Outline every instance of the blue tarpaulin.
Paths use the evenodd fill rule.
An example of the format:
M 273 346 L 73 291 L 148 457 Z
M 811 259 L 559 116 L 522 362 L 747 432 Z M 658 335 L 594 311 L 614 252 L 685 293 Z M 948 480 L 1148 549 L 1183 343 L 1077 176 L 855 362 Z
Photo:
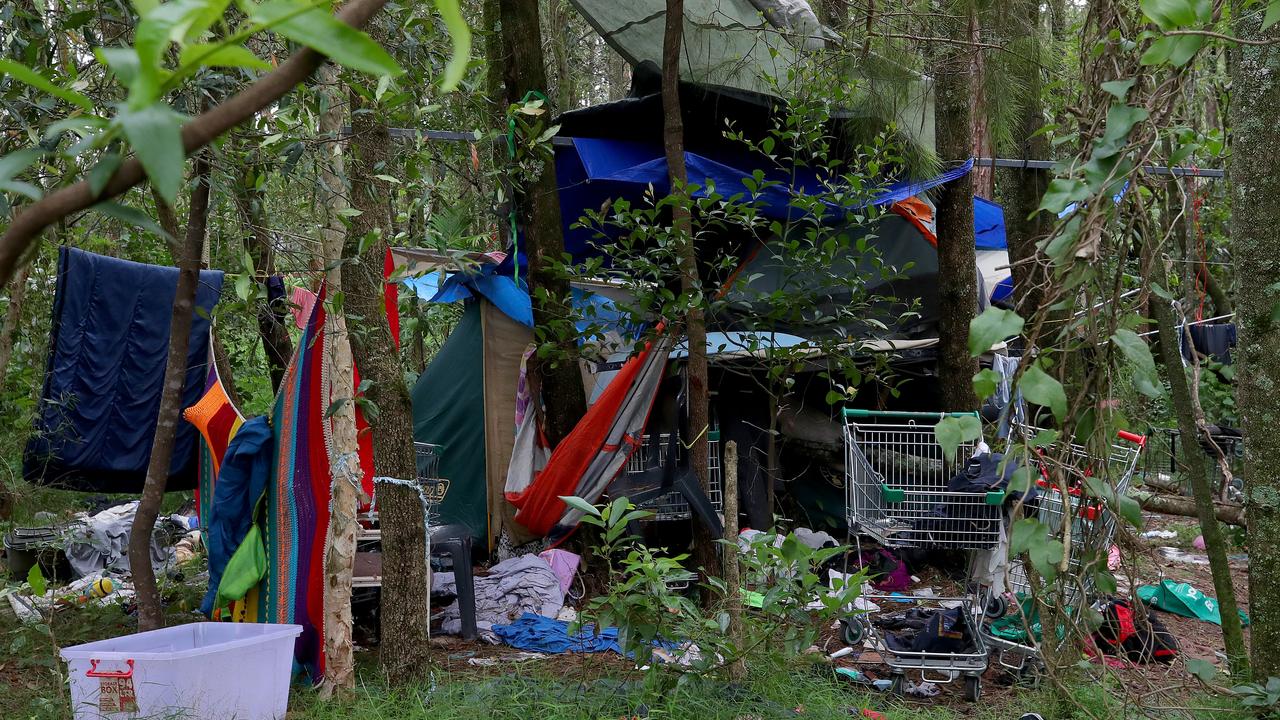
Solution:
M 34 482 L 97 492 L 140 492 L 145 479 L 162 391 L 169 344 L 169 329 L 178 276 L 177 268 L 148 265 L 107 257 L 64 246 L 60 249 L 49 360 L 34 433 L 24 453 L 24 477 Z M 195 404 L 204 388 L 208 360 L 209 318 L 220 294 L 223 280 L 222 271 L 201 271 L 188 353 L 183 408 Z M 170 470 L 169 489 L 189 489 L 195 486 L 197 432 L 191 424 L 179 421 Z
M 650 187 L 658 197 L 668 193 L 669 183 L 664 150 L 659 144 L 600 138 L 573 138 L 571 145 L 557 146 L 555 160 L 565 238 L 565 249 L 576 261 L 598 254 L 592 243 L 596 230 L 574 226 L 589 211 L 598 211 L 608 200 L 622 198 L 639 204 Z M 685 152 L 689 181 L 699 186 L 698 195 L 705 195 L 711 186 L 722 196 L 729 197 L 739 193 L 750 194 L 742 179 L 752 177 L 754 168 L 767 166 L 769 161 L 753 157 L 745 151 L 733 157 L 710 157 L 694 152 Z M 755 199 L 765 217 L 784 220 L 797 212 L 791 205 L 791 192 L 818 192 L 822 184 L 813 168 L 796 168 L 794 176 L 775 171 L 765 177 L 782 184 L 763 189 Z M 974 198 L 976 245 L 979 249 L 1006 249 L 1003 211 L 1000 206 L 980 198 Z M 875 204 L 887 205 L 919 194 L 963 176 L 972 170 L 973 163 L 972 159 L 933 178 L 893 183 L 882 189 L 875 198 Z M 512 275 L 512 263 L 527 264 L 523 247 L 503 263 L 503 274 Z

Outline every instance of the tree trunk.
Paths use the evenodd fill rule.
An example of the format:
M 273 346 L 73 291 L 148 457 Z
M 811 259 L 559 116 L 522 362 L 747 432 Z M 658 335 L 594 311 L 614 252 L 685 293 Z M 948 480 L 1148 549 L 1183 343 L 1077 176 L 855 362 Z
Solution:
M 970 86 L 972 114 L 972 146 L 968 154 L 973 157 L 994 157 L 985 83 L 986 61 L 982 52 L 975 50 L 970 53 Z M 973 181 L 973 194 L 989 199 L 994 198 L 995 167 L 991 166 L 975 166 L 972 171 Z M 982 41 L 982 34 L 977 13 L 970 13 L 968 29 L 969 40 L 976 45 Z
M 978 372 L 978 363 L 968 352 L 969 325 L 977 309 L 976 259 L 974 243 L 972 173 L 942 186 L 937 205 L 937 218 L 939 325 L 938 372 L 943 410 L 967 412 L 976 408 L 977 401 L 972 388 L 972 377 Z M 947 161 L 967 157 L 973 145 L 971 97 L 972 49 L 967 46 L 969 28 L 965 3 L 953 2 L 947 5 L 949 16 L 938 20 L 946 29 L 945 36 L 957 42 L 944 44 L 936 50 L 934 72 L 936 101 L 935 120 L 939 155 Z
M 207 153 L 200 153 L 194 160 L 195 185 L 191 194 L 186 238 L 176 260 L 179 271 L 169 331 L 169 346 L 162 393 L 143 492 L 132 524 L 128 552 L 138 605 L 138 625 L 140 633 L 164 626 L 163 608 L 151 559 L 151 538 L 166 488 L 176 433 L 181 414 L 194 303 L 198 286 L 208 212 L 210 172 Z
M 1194 499 L 1182 496 L 1135 491 L 1133 495 L 1143 509 L 1154 512 L 1195 518 L 1199 518 L 1200 511 Z M 1215 502 L 1213 512 L 1218 521 L 1240 527 L 1247 527 L 1247 518 L 1244 506 L 1229 503 Z
M 1280 263 L 1276 263 L 1274 233 L 1280 219 L 1274 200 L 1280 196 L 1280 126 L 1275 122 L 1274 110 L 1280 103 L 1280 46 L 1272 45 L 1239 47 L 1233 66 L 1231 118 L 1234 131 L 1229 174 L 1232 192 L 1231 243 L 1238 267 L 1249 269 L 1240 279 L 1237 295 L 1237 321 L 1240 332 L 1240 354 L 1237 395 L 1245 438 L 1246 506 L 1250 555 L 1250 609 L 1252 616 L 1252 668 L 1255 678 L 1280 676 L 1280 584 L 1274 581 L 1280 574 L 1280 436 L 1274 431 L 1280 424 L 1280 325 L 1270 320 L 1278 298 L 1273 288 L 1280 280 Z M 1280 41 L 1280 25 L 1262 31 L 1259 13 L 1234 14 L 1235 36 L 1250 40 Z
M 684 21 L 683 0 L 667 0 L 662 63 L 663 136 L 672 194 L 678 198 L 672 207 L 672 231 L 678 246 L 681 289 L 687 298 L 702 297 L 687 187 L 688 178 L 684 152 L 682 112 L 679 95 L 681 45 Z M 689 351 L 686 369 L 689 430 L 692 442 L 689 448 L 690 466 L 704 492 L 709 492 L 708 454 L 709 406 L 708 372 L 706 350 L 706 322 L 701 300 L 692 301 L 683 320 Z M 702 523 L 694 522 L 694 562 L 705 572 L 710 573 L 718 566 L 715 539 Z
M 265 194 L 256 188 L 256 176 L 265 169 L 256 162 L 247 162 L 243 172 L 234 184 L 233 198 L 239 211 L 247 247 L 253 258 L 256 271 L 259 277 L 270 277 L 276 273 L 274 248 L 265 224 Z M 257 325 L 272 382 L 273 391 L 277 391 L 292 355 L 291 340 L 283 319 L 287 314 L 287 299 L 273 303 L 268 300 L 259 303 L 257 310 Z
M 179 263 L 182 252 L 182 232 L 179 227 L 176 215 L 173 208 L 169 205 L 155 188 L 151 186 L 151 191 L 159 223 L 169 236 L 166 240 L 166 246 L 169 251 L 171 261 L 175 266 Z
M 18 272 L 14 279 L 10 283 L 9 297 L 3 326 L 0 330 L 0 391 L 4 390 L 7 368 L 12 356 L 14 336 L 20 323 L 23 303 L 32 266 L 32 262 L 27 262 Z
M 1248 676 L 1247 651 L 1238 614 L 1230 568 L 1227 557 L 1226 542 L 1219 524 L 1209 475 L 1211 467 L 1198 442 L 1189 441 L 1206 433 L 1184 370 L 1172 312 L 1168 305 L 1157 297 L 1149 305 L 1157 324 L 1164 366 L 1171 389 L 1172 403 L 1181 437 L 1189 440 L 1181 443 L 1183 464 L 1189 479 L 1210 565 L 1215 591 L 1223 611 L 1221 625 L 1225 647 L 1233 676 Z M 1158 261 L 1154 241 L 1148 238 L 1145 249 L 1147 277 L 1158 275 L 1157 268 L 1164 269 Z M 1177 192 L 1176 182 L 1169 182 L 1166 197 L 1166 218 L 1174 217 L 1168 210 L 1172 205 L 1171 196 Z
M 738 450 L 736 442 L 729 441 L 724 446 L 724 477 L 723 500 L 724 528 L 723 539 L 726 543 L 724 547 L 723 579 L 728 590 L 729 633 L 735 647 L 740 654 L 745 644 L 745 635 L 742 625 L 743 604 L 739 595 L 739 589 L 741 585 L 738 548 L 739 524 L 738 482 Z M 745 675 L 745 660 L 741 656 L 729 665 L 730 679 L 741 680 Z
M 553 448 L 573 429 L 586 410 L 586 399 L 577 358 L 576 338 L 555 336 L 555 329 L 572 321 L 569 281 L 554 268 L 564 254 L 563 229 L 554 163 L 545 162 L 540 175 L 517 195 L 518 220 L 524 236 L 528 265 L 528 284 L 533 303 L 535 334 L 539 341 L 555 345 L 554 357 L 535 363 L 531 370 L 538 376 L 546 411 L 544 431 Z M 529 92 L 545 93 L 547 89 L 546 73 L 542 50 L 537 0 L 499 0 L 503 40 L 511 53 L 506 68 L 507 100 L 513 104 L 522 102 Z
M 1038 252 L 1038 244 L 1046 234 L 1045 215 L 1037 210 L 1050 179 L 1048 170 L 1026 168 L 1016 171 L 1016 181 L 1010 193 L 1011 205 L 1006 215 L 1008 250 L 1013 280 L 1015 309 L 1024 318 L 1028 319 L 1040 308 L 1044 288 L 1048 281 L 1047 262 Z M 1030 44 L 1028 50 L 1029 56 L 1021 65 L 1027 89 L 1027 99 L 1018 118 L 1014 133 L 1018 143 L 1020 158 L 1030 160 L 1049 159 L 1050 151 L 1047 135 L 1037 134 L 1045 124 L 1040 58 L 1041 8 L 1039 0 L 1020 0 L 1014 11 L 1021 15 L 1022 25 Z
M 327 355 L 325 361 L 329 370 L 328 405 L 341 400 L 329 419 L 333 446 L 330 451 L 331 483 L 330 521 L 327 541 L 330 549 L 326 556 L 324 601 L 326 674 L 324 692 L 329 693 L 354 688 L 354 648 L 352 640 L 353 621 L 351 603 L 356 540 L 359 532 L 356 516 L 360 494 L 357 490 L 362 474 L 358 462 L 358 446 L 355 410 L 354 363 L 345 312 L 335 310 L 326 314 Z M 341 213 L 348 207 L 343 146 L 341 135 L 347 109 L 339 67 L 327 62 L 317 73 L 317 90 L 328 101 L 318 124 L 321 136 L 319 212 L 326 222 L 321 231 L 323 256 L 319 264 L 328 269 L 325 278 L 328 299 L 344 292 L 342 256 L 346 232 Z
M 606 44 L 601 50 L 605 55 L 605 62 L 607 71 L 608 93 L 608 100 L 613 101 L 624 99 L 630 92 L 630 67 L 627 61 L 610 46 Z
M 365 414 L 373 429 L 374 463 L 378 476 L 413 481 L 417 478 L 411 403 L 397 347 L 386 317 L 383 269 L 390 235 L 390 203 L 387 183 L 373 176 L 383 173 L 392 156 L 390 135 L 375 106 L 366 106 L 359 94 L 351 92 L 353 137 L 350 143 L 352 204 L 361 213 L 351 219 L 344 255 L 359 261 L 350 265 L 345 279 L 347 312 L 362 318 L 362 328 L 351 336 L 352 352 L 363 381 L 368 383 Z M 429 595 L 425 510 L 418 492 L 411 487 L 384 483 L 376 488 L 382 536 L 381 645 L 380 662 L 390 681 L 398 684 L 425 671 L 429 637 L 427 601 Z
M 556 112 L 564 112 L 574 109 L 578 103 L 574 69 L 571 64 L 571 53 L 569 44 L 572 39 L 568 26 L 570 9 L 566 0 L 549 0 L 547 7 L 548 14 L 547 23 L 551 34 L 550 43 L 555 66 Z

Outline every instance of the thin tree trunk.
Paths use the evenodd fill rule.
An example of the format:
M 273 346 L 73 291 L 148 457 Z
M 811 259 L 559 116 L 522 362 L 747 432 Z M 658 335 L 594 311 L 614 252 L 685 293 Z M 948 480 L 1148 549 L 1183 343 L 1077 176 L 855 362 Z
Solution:
M 681 46 L 684 22 L 683 0 L 667 0 L 662 61 L 662 91 L 664 126 L 664 144 L 672 193 L 679 199 L 672 207 L 672 230 L 678 246 L 681 290 L 688 297 L 701 297 L 701 286 L 687 190 L 688 177 L 684 151 L 684 134 L 679 93 Z M 708 454 L 709 400 L 705 313 L 700 301 L 695 301 L 687 310 L 684 323 L 689 351 L 686 371 L 689 427 L 692 443 L 689 447 L 690 466 L 704 491 L 709 492 Z M 710 572 L 719 565 L 714 536 L 701 522 L 694 523 L 694 556 L 696 564 L 705 572 Z
M 1280 196 L 1280 125 L 1275 122 L 1274 109 L 1280 105 L 1280 46 L 1280 25 L 1262 31 L 1260 13 L 1235 13 L 1235 35 L 1243 39 L 1271 41 L 1265 46 L 1240 46 L 1233 62 L 1231 121 L 1233 129 L 1230 175 L 1232 192 L 1231 243 L 1238 267 L 1248 269 L 1237 285 L 1237 320 L 1240 331 L 1240 367 L 1237 394 L 1245 437 L 1246 506 L 1251 564 L 1249 576 L 1252 625 L 1252 669 L 1256 678 L 1280 676 L 1280 563 L 1280 434 L 1276 433 L 1280 403 L 1280 325 L 1271 320 L 1277 298 L 1273 287 L 1280 282 L 1280 263 L 1276 262 L 1274 232 L 1280 221 L 1274 200 Z
M 528 264 L 528 279 L 536 331 L 551 331 L 572 321 L 569 281 L 555 269 L 564 254 L 563 228 L 554 163 L 545 162 L 540 175 L 519 193 L 517 200 L 519 225 L 523 231 Z M 521 103 L 529 92 L 545 93 L 547 89 L 546 72 L 541 43 L 537 0 L 500 0 L 501 24 L 505 43 L 511 53 L 505 69 L 507 98 L 511 104 Z M 553 448 L 573 429 L 586 410 L 586 399 L 577 358 L 576 337 L 548 337 L 546 341 L 555 343 L 555 357 L 535 364 L 531 369 L 539 378 L 546 411 L 545 433 Z
M 140 633 L 164 626 L 163 608 L 151 559 L 151 538 L 167 485 L 175 437 L 181 413 L 194 304 L 199 278 L 208 213 L 210 172 L 207 154 L 201 153 L 193 160 L 195 185 L 191 194 L 186 235 L 182 248 L 176 259 L 179 272 L 169 331 L 169 346 L 162 393 L 143 492 L 132 524 L 128 550 L 138 606 L 138 623 Z
M 605 44 L 601 50 L 605 55 L 605 63 L 607 71 L 608 91 L 608 100 L 613 101 L 624 99 L 630 92 L 630 67 L 627 61 L 610 46 Z
M 1040 307 L 1044 289 L 1048 282 L 1047 261 L 1038 251 L 1038 243 L 1046 235 L 1045 215 L 1037 210 L 1049 182 L 1049 173 L 1045 170 L 1024 168 L 1016 172 L 1016 181 L 1010 193 L 1012 202 L 1006 217 L 1009 260 L 1013 279 L 1015 309 L 1023 318 L 1030 318 Z M 1031 160 L 1048 159 L 1050 150 L 1047 136 L 1038 133 L 1045 124 L 1040 58 L 1041 8 L 1039 0 L 1020 0 L 1014 10 L 1021 18 L 1024 30 L 1029 41 L 1028 50 L 1029 56 L 1022 65 L 1027 91 L 1027 99 L 1017 120 L 1015 131 L 1021 158 Z
M 327 362 L 329 370 L 328 406 L 335 408 L 329 420 L 333 445 L 329 459 L 331 470 L 331 496 L 324 598 L 326 679 L 323 690 L 327 693 L 351 689 L 354 685 L 353 622 L 351 604 L 354 563 L 359 528 L 356 517 L 360 496 L 359 485 L 362 475 L 359 459 L 355 406 L 354 365 L 345 311 L 326 313 Z M 326 222 L 321 231 L 323 256 L 318 263 L 327 269 L 325 278 L 327 298 L 343 293 L 345 297 L 342 258 L 346 232 L 341 213 L 349 207 L 345 179 L 345 160 L 341 134 L 347 109 L 340 68 L 327 62 L 317 73 L 317 89 L 327 99 L 326 110 L 320 117 L 319 131 L 323 139 L 321 146 L 319 209 Z
M 738 481 L 738 450 L 736 442 L 729 441 L 724 445 L 724 477 L 723 500 L 724 528 L 723 538 L 724 542 L 723 580 L 728 590 L 729 636 L 740 653 L 746 642 L 742 624 L 742 603 L 739 591 L 741 585 L 738 548 L 739 522 Z M 730 679 L 741 680 L 745 675 L 745 661 L 740 656 L 729 665 Z
M 986 62 L 982 52 L 974 51 L 970 53 L 970 84 L 972 115 L 972 146 L 968 155 L 975 157 L 993 157 L 993 151 L 985 84 Z M 987 199 L 994 198 L 995 167 L 989 166 L 975 166 L 972 171 L 973 179 L 973 193 Z M 975 46 L 983 40 L 977 13 L 970 13 L 968 31 L 969 39 Z
M 556 112 L 563 112 L 574 109 L 578 103 L 574 70 L 571 65 L 571 54 L 569 44 L 571 37 L 568 27 L 570 9 L 566 0 L 551 0 L 547 3 L 548 15 L 547 21 L 551 36 L 550 43 L 555 66 Z
M 175 265 L 179 264 L 182 251 L 182 233 L 174 210 L 154 187 L 150 187 L 159 223 L 169 236 L 166 240 L 166 246 L 169 251 L 171 262 Z
M 265 194 L 256 189 L 256 177 L 263 169 L 257 162 L 247 162 L 244 171 L 234 184 L 233 198 L 237 206 L 245 233 L 245 242 L 252 255 L 256 271 L 260 277 L 270 277 L 276 273 L 274 248 L 265 224 Z M 269 301 L 260 302 L 257 309 L 257 324 L 272 383 L 273 392 L 277 390 L 292 356 L 292 343 L 287 329 L 282 319 L 287 312 L 286 300 L 280 300 L 273 303 Z
M 14 279 L 10 283 L 10 290 L 4 323 L 0 331 L 0 391 L 4 390 L 7 368 L 12 356 L 14 337 L 21 320 L 23 303 L 27 290 L 27 285 L 31 272 L 32 262 L 27 262 L 18 272 Z
M 352 204 L 361 214 L 352 218 L 344 254 L 360 261 L 350 266 L 345 282 L 347 293 L 346 309 L 363 319 L 361 331 L 352 335 L 352 351 L 363 381 L 370 383 L 363 396 L 377 411 L 365 411 L 373 430 L 374 464 L 379 476 L 413 481 L 417 478 L 411 403 L 396 343 L 390 331 L 384 303 L 383 265 L 388 243 L 391 214 L 386 182 L 375 178 L 392 159 L 389 130 L 374 106 L 361 107 L 361 96 L 351 92 L 353 137 L 350 143 Z M 380 610 L 382 628 L 381 665 L 391 682 L 402 682 L 425 671 L 429 636 L 427 605 L 429 590 L 426 551 L 426 517 L 419 494 L 411 487 L 383 483 L 376 490 L 382 534 L 382 584 Z
M 216 325 L 215 324 L 211 336 L 211 341 L 214 362 L 223 388 L 232 404 L 239 409 L 244 407 L 242 399 L 238 392 L 234 371 L 228 354 Z
M 1171 389 L 1172 402 L 1181 437 L 1189 439 L 1182 443 L 1182 459 L 1191 487 L 1218 600 L 1223 609 L 1221 627 L 1230 667 L 1234 676 L 1246 676 L 1248 671 L 1247 651 L 1238 614 L 1225 540 L 1219 523 L 1209 476 L 1210 464 L 1199 444 L 1188 440 L 1207 434 L 1184 371 L 1171 308 L 1158 297 L 1150 303 L 1150 309 L 1157 323 L 1164 366 Z M 1157 267 L 1155 248 L 1147 247 L 1145 254 L 1149 277 Z M 1176 183 L 1170 182 L 1168 195 L 1177 192 Z M 1170 198 L 1166 197 L 1166 217 L 1171 203 Z
M 977 308 L 976 259 L 974 242 L 972 173 L 942 186 L 937 206 L 937 218 L 939 326 L 938 371 L 943 409 L 950 411 L 972 411 L 978 404 L 972 388 L 972 376 L 978 372 L 977 360 L 970 357 L 968 350 L 968 331 Z M 949 159 L 966 157 L 973 146 L 971 97 L 972 49 L 967 47 L 968 27 L 965 3 L 954 2 L 947 5 L 949 14 L 961 14 L 960 18 L 944 18 L 939 21 L 946 29 L 945 36 L 958 42 L 944 44 L 936 51 L 934 68 L 936 102 L 935 121 L 939 156 Z

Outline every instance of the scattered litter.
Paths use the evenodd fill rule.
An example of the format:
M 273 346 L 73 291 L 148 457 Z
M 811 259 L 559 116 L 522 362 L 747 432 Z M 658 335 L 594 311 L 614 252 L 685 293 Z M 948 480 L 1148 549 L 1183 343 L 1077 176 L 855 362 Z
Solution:
M 561 608 L 555 619 L 571 623 L 576 621 L 578 618 L 578 613 L 574 608 L 567 606 Z
M 67 529 L 65 553 L 74 571 L 81 576 L 87 575 L 97 570 L 108 569 L 126 572 L 130 570 L 128 548 L 133 521 L 138 507 L 138 500 L 110 507 L 93 515 L 79 513 L 76 517 L 78 522 Z M 170 523 L 156 523 L 151 542 L 151 562 L 157 572 L 163 572 L 174 562 L 175 552 L 169 536 Z
M 1207 549 L 1203 535 L 1199 535 L 1193 540 L 1192 545 L 1194 549 L 1203 550 Z
M 1177 537 L 1177 533 L 1175 531 L 1163 530 L 1150 530 L 1140 534 L 1141 539 L 1172 539 Z
M 882 691 L 889 691 L 892 687 L 892 681 L 887 679 L 877 679 L 872 682 L 873 687 L 877 690 Z
M 135 600 L 133 585 L 119 576 L 99 570 L 58 588 L 48 588 L 43 596 L 19 595 L 13 592 L 6 596 L 11 608 L 20 621 L 27 624 L 39 622 L 45 614 L 66 608 L 77 608 L 92 604 L 98 606 L 121 604 Z
M 844 647 L 840 649 L 829 655 L 829 659 L 836 659 L 844 657 L 850 654 L 855 650 L 851 647 Z
M 476 657 L 472 657 L 467 660 L 468 665 L 480 667 L 490 667 L 495 666 L 501 663 L 510 663 L 544 659 L 549 656 L 545 654 L 534 652 L 521 652 L 515 654 L 497 657 L 488 657 L 484 658 Z
M 539 557 L 547 563 L 559 580 L 562 593 L 568 593 L 569 589 L 578 570 L 581 560 L 579 555 L 565 550 L 551 549 L 540 553 Z
M 1166 579 L 1159 584 L 1139 587 L 1136 592 L 1139 599 L 1151 606 L 1175 614 L 1215 624 L 1222 625 L 1219 605 L 1216 599 L 1206 594 L 1187 583 L 1176 583 L 1172 580 Z M 1250 621 L 1248 617 L 1243 611 L 1238 610 L 1242 624 L 1247 626 Z
M 906 681 L 904 691 L 909 696 L 920 698 L 929 698 L 938 696 L 942 693 L 940 689 L 935 683 L 924 681 L 918 684 L 911 681 Z
M 1166 559 L 1177 562 L 1199 565 L 1210 565 L 1209 558 L 1205 555 L 1200 554 L 1188 553 L 1178 548 L 1163 546 L 1158 548 L 1158 552 Z
M 1110 548 L 1108 555 L 1108 569 L 1113 571 L 1119 569 L 1121 565 L 1121 555 L 1119 547 L 1113 543 Z
M 866 708 L 857 709 L 851 708 L 850 710 L 851 714 L 858 715 L 869 720 L 887 720 L 886 716 L 877 711 Z

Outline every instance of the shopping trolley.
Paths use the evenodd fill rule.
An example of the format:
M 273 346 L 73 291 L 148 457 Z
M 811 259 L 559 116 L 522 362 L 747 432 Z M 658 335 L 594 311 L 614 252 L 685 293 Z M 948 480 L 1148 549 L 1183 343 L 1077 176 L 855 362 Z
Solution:
M 1097 562 L 1106 556 L 1116 530 L 1116 517 L 1107 507 L 1104 499 L 1093 496 L 1088 484 L 1095 477 L 1120 496 L 1127 492 L 1146 441 L 1144 436 L 1120 430 L 1106 458 L 1100 461 L 1076 442 L 1057 442 L 1034 445 L 1030 440 L 1045 431 L 1026 425 L 1017 427 L 1011 437 L 1009 452 L 1021 452 L 1025 464 L 1032 469 L 1035 487 L 1025 500 L 1024 513 L 1039 520 L 1053 536 L 1069 538 L 1068 572 L 1055 589 L 1055 601 L 1069 612 L 1080 610 L 1095 597 Z M 1000 594 L 991 594 L 983 605 L 982 634 L 998 664 L 1009 670 L 1022 671 L 1039 660 L 1038 644 L 1024 608 L 1024 600 L 1032 596 L 1033 590 L 1026 568 L 1019 558 L 1008 562 L 1005 580 L 1009 592 L 1017 602 L 1025 642 L 994 634 L 991 623 L 1007 615 L 1008 604 Z
M 948 490 L 950 484 L 979 446 L 976 440 L 962 443 L 951 457 L 937 441 L 934 425 L 944 417 L 978 416 L 974 413 L 933 413 L 845 409 L 845 422 L 847 523 L 860 553 L 863 535 L 890 549 L 922 548 L 972 551 L 993 549 L 1001 541 L 1006 493 L 1002 490 L 979 493 Z M 857 614 L 845 620 L 845 640 L 853 645 L 868 639 L 893 674 L 893 689 L 901 691 L 906 671 L 919 671 L 923 681 L 946 683 L 964 677 L 966 698 L 975 702 L 981 694 L 981 676 L 988 666 L 988 651 L 980 631 L 981 611 L 976 587 L 967 582 L 965 596 L 945 598 L 866 594 L 865 599 L 881 608 L 879 614 Z M 894 643 L 890 632 L 883 629 L 884 612 L 904 608 L 930 611 L 929 622 L 942 622 L 945 612 L 954 622 L 953 634 L 964 639 L 960 646 L 942 652 Z
M 655 442 L 651 435 L 645 433 L 640 444 L 628 459 L 625 469 L 627 475 L 641 475 L 653 468 L 666 465 L 669 448 L 674 447 L 677 454 L 677 462 L 682 459 L 678 456 L 684 452 L 682 441 L 670 442 L 670 433 L 661 433 Z M 721 460 L 720 430 L 710 430 L 707 434 L 708 460 L 707 497 L 716 512 L 721 512 L 723 507 L 723 470 Z M 691 509 L 687 499 L 676 489 L 640 504 L 639 508 L 652 512 L 651 521 L 670 521 L 687 520 L 691 518 Z

